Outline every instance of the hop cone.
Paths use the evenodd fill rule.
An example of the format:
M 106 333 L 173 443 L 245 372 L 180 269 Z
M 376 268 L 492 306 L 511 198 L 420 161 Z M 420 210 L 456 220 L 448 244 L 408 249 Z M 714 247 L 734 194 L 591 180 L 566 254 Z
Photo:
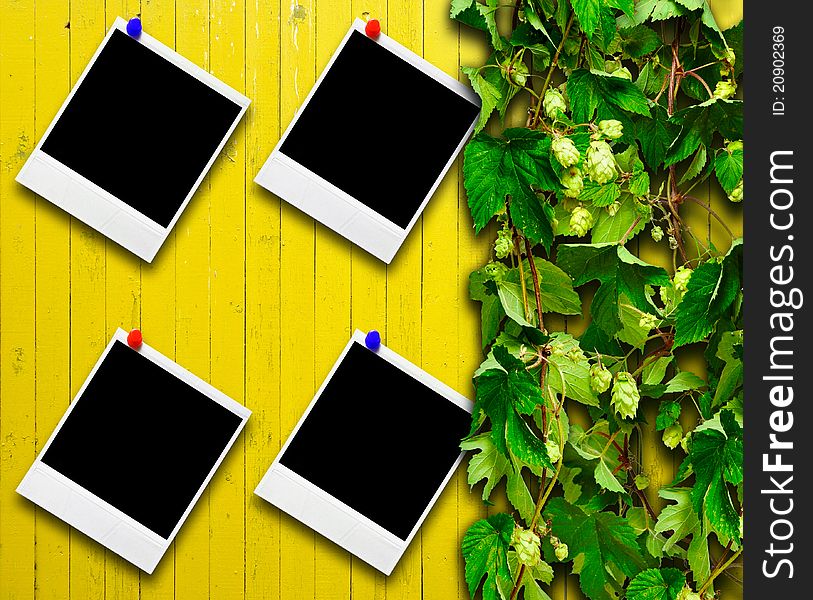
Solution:
M 742 202 L 743 198 L 743 182 L 742 178 L 732 191 L 728 197 L 731 202 L 737 203 Z
M 620 121 L 613 119 L 601 120 L 598 124 L 598 132 L 609 139 L 617 139 L 623 136 L 623 125 Z
M 566 111 L 566 104 L 563 95 L 557 90 L 553 88 L 549 88 L 546 92 L 543 99 L 543 108 L 546 115 L 550 118 L 555 118 L 558 114 Z
M 737 87 L 736 83 L 732 81 L 724 80 L 720 80 L 717 84 L 714 91 L 714 97 L 718 99 L 728 99 L 732 97 L 736 93 Z
M 668 448 L 673 449 L 680 443 L 683 437 L 683 431 L 682 426 L 678 423 L 676 423 L 665 429 L 662 435 L 663 442 Z
M 537 566 L 541 560 L 540 547 L 540 538 L 532 531 L 519 528 L 515 528 L 512 537 L 512 543 L 516 551 L 519 562 L 527 566 L 532 567 Z
M 573 209 L 570 219 L 570 234 L 580 237 L 585 235 L 593 225 L 593 217 L 589 210 L 580 206 Z
M 630 373 L 622 371 L 616 374 L 615 382 L 613 386 L 612 393 L 611 402 L 617 413 L 624 418 L 634 417 L 637 411 L 640 398 L 639 392 L 635 381 L 633 377 Z
M 581 172 L 577 167 L 572 167 L 561 175 L 561 182 L 564 187 L 564 193 L 567 197 L 576 198 L 581 194 L 584 186 L 583 177 Z
M 599 393 L 604 392 L 609 389 L 612 379 L 612 375 L 609 370 L 608 370 L 598 363 L 591 366 L 590 373 L 590 383 L 593 390 Z
M 569 167 L 579 162 L 580 154 L 573 141 L 573 140 L 567 137 L 556 137 L 551 144 L 551 148 L 555 158 L 564 167 Z
M 602 140 L 591 141 L 590 147 L 587 151 L 587 167 L 590 178 L 598 184 L 604 184 L 615 179 L 616 175 L 616 166 L 615 159 L 609 144 Z

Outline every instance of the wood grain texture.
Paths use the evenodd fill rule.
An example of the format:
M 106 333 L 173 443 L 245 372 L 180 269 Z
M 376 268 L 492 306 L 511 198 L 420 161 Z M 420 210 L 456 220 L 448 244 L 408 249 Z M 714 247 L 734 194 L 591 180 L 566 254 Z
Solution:
M 477 494 L 469 493 L 463 469 L 452 481 L 393 575 L 387 578 L 252 495 L 254 489 L 353 330 L 379 329 L 388 345 L 471 398 L 471 374 L 480 362 L 478 309 L 467 293 L 469 272 L 488 259 L 491 234 L 474 237 L 458 164 L 454 165 L 392 265 L 388 267 L 252 183 L 254 177 L 353 19 L 368 11 L 382 22 L 382 29 L 453 76 L 460 77 L 459 66 L 484 60 L 482 39 L 449 21 L 446 0 L 36 0 L 0 0 L 0 600 L 195 599 L 443 600 L 468 598 L 458 542 L 471 522 L 487 514 Z M 148 342 L 254 411 L 247 427 L 153 575 L 148 576 L 13 492 L 116 327 L 141 327 Z M 146 31 L 251 98 L 251 107 L 153 263 L 145 263 L 15 183 L 14 178 L 116 16 L 141 15 Z M 653 480 L 668 481 L 675 466 L 654 439 L 644 439 L 642 449 Z M 700 213 L 690 215 L 691 223 L 722 245 L 728 236 Z M 550 592 L 554 600 L 579 600 L 577 580 L 569 577 Z M 737 0 L 714 1 L 718 16 L 732 21 L 741 10 Z M 701 194 L 732 219 L 737 214 L 708 188 Z M 398 134 L 394 123 L 358 123 L 385 136 Z M 722 580 L 723 599 L 736 599 L 737 588 Z M 137 128 L 137 114 L 116 126 Z

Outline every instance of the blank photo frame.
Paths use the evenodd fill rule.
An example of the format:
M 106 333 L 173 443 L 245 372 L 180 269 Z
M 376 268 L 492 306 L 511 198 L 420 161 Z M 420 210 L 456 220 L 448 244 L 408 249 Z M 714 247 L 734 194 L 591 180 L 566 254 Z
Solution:
M 18 488 L 17 492 L 148 573 L 152 573 L 246 423 L 250 411 L 144 343 L 137 351 L 127 345 L 127 333 L 118 329 Z
M 364 33 L 365 23 L 357 18 L 254 181 L 385 262 L 389 264 L 473 130 L 480 111 L 480 100 L 472 90 L 382 33 L 375 41 Z
M 17 177 L 16 180 L 146 261 L 151 262 L 239 122 L 251 101 L 144 32 L 136 39 L 126 34 L 126 22 L 118 17 Z
M 383 345 L 373 352 L 364 345 L 364 333 L 356 331 L 255 491 L 261 497 L 389 576 L 461 461 L 460 441 L 469 431 L 472 406 L 469 400 Z

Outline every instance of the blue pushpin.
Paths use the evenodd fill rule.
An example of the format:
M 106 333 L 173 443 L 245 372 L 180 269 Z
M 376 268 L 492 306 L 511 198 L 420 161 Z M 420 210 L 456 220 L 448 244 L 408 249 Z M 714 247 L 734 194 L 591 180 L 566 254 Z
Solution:
M 140 20 L 137 16 L 129 20 L 126 26 L 126 31 L 130 36 L 134 38 L 138 38 L 142 32 L 142 25 Z
M 376 330 L 372 330 L 367 333 L 365 340 L 365 344 L 368 349 L 375 351 L 380 347 L 381 343 L 381 338 L 379 332 Z

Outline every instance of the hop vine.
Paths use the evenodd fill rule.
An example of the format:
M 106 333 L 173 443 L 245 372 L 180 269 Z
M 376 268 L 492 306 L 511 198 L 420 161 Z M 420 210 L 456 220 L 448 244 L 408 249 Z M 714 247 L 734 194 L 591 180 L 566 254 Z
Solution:
M 503 493 L 510 508 L 471 525 L 462 542 L 469 591 L 488 600 L 546 597 L 556 563 L 568 564 L 588 600 L 709 600 L 720 595 L 714 583 L 741 565 L 742 539 L 742 241 L 720 214 L 694 190 L 713 188 L 715 198 L 737 207 L 743 202 L 742 77 L 742 23 L 723 31 L 716 24 L 708 0 L 517 0 L 451 0 L 451 18 L 482 33 L 490 53 L 483 65 L 462 68 L 482 102 L 481 117 L 464 153 L 463 176 L 474 227 L 478 233 L 496 222 L 492 261 L 470 275 L 470 296 L 481 304 L 483 361 L 474 375 L 476 395 L 471 434 L 460 445 L 469 452 L 468 481 L 473 486 L 483 483 L 482 498 L 490 505 Z M 645 469 L 636 449 L 654 434 L 681 464 L 673 481 L 664 485 Z M 687 204 L 718 224 L 730 239 L 711 241 L 709 228 L 695 231 L 684 218 Z M 639 238 L 665 253 L 663 264 L 652 264 L 636 254 Z M 706 369 L 684 371 L 681 356 L 703 354 Z

